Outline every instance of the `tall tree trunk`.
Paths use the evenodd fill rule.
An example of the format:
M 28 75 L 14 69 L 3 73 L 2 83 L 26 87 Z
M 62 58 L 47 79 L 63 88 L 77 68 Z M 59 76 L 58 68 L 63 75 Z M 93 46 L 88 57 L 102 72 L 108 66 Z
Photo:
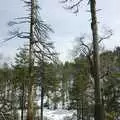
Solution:
M 34 22 L 34 0 L 31 0 L 31 14 L 30 29 L 30 36 L 29 51 L 29 79 L 28 94 L 28 105 L 27 116 L 27 120 L 33 120 L 33 90 L 34 86 L 33 88 L 34 81 L 32 77 L 32 68 L 33 64 L 32 59 L 32 54 L 33 40 L 33 36 L 34 38 L 33 34 L 34 30 L 33 32 Z
M 83 94 L 82 94 L 81 107 L 81 112 L 82 120 L 84 120 L 84 107 L 83 98 Z
M 63 78 L 62 78 L 62 109 L 64 109 L 65 108 L 65 85 L 64 85 L 65 83 L 64 83 L 64 75 L 63 75 Z M 64 74 L 64 73 L 63 73 Z
M 27 120 L 33 120 L 33 115 L 34 117 L 33 112 L 33 95 L 34 91 L 33 93 L 34 89 L 33 91 L 33 86 L 29 89 L 28 94 L 28 105 L 27 116 Z
M 42 53 L 42 63 L 41 70 L 42 68 L 41 77 L 41 113 L 40 117 L 41 119 L 39 120 L 43 120 L 43 114 L 44 100 L 44 79 L 45 81 L 44 76 L 44 71 L 45 73 L 44 66 L 44 53 Z M 44 48 L 43 47 L 43 49 L 44 49 Z
M 43 104 L 44 96 L 44 89 L 45 88 L 41 87 L 41 114 L 40 118 L 42 119 L 39 120 L 43 120 L 43 110 L 44 102 Z
M 21 120 L 24 120 L 24 84 L 23 82 L 22 89 L 22 93 L 21 106 Z
M 104 120 L 104 119 L 103 115 L 104 116 L 102 112 L 102 105 L 100 91 L 100 81 L 99 72 L 100 74 L 99 67 L 99 52 L 98 37 L 98 32 L 97 23 L 96 8 L 96 0 L 90 0 L 90 4 L 91 16 L 92 20 L 91 25 L 92 34 L 93 38 L 93 52 L 94 68 L 94 74 L 95 90 L 95 117 L 94 115 L 95 119 L 96 120 Z
M 80 120 L 81 119 L 81 115 L 80 104 L 80 100 L 78 98 L 77 103 L 77 120 Z
M 47 101 L 47 108 L 50 109 L 50 101 L 49 92 L 48 94 L 47 98 L 48 96 Z

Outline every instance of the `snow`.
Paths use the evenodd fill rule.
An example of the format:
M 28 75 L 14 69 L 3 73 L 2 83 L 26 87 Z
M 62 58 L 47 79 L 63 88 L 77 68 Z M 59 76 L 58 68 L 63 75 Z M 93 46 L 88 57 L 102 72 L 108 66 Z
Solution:
M 73 110 L 68 110 L 70 111 L 61 109 L 53 110 L 44 109 L 44 120 L 71 120 L 74 116 L 76 112 Z M 76 120 L 75 117 L 74 120 Z
M 53 110 L 44 108 L 43 115 L 44 116 L 44 120 L 77 120 L 76 117 L 76 111 L 74 110 L 67 110 L 59 109 Z M 18 116 L 19 114 L 18 120 L 21 120 L 21 116 L 20 118 L 21 114 L 21 112 L 22 111 L 18 110 Z M 24 111 L 24 116 L 26 116 L 26 111 Z M 37 114 L 40 114 L 40 110 L 39 113 Z

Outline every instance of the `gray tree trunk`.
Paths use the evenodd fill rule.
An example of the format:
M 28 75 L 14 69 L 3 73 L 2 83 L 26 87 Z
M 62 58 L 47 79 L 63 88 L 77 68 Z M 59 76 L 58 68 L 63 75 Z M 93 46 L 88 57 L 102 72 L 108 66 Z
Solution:
M 82 120 L 84 120 L 84 104 L 83 100 L 84 102 L 83 96 L 82 94 L 81 98 L 82 96 L 81 103 L 81 116 Z
M 94 115 L 95 119 L 96 120 L 104 120 L 104 115 L 102 111 L 102 104 L 100 92 L 100 81 L 99 72 L 100 74 L 99 67 L 99 52 L 98 37 L 98 32 L 97 23 L 96 8 L 96 0 L 90 0 L 90 4 L 91 16 L 92 21 L 91 23 L 91 27 L 93 39 L 93 55 L 94 69 L 93 67 L 94 71 L 94 75 L 95 89 L 95 117 Z
M 82 114 L 80 107 L 80 99 L 78 99 L 76 105 L 77 103 L 77 120 L 81 120 L 81 112 Z
M 44 67 L 45 69 L 44 62 L 44 53 L 42 53 L 42 61 L 41 70 L 42 68 L 41 77 L 41 109 L 40 120 L 43 120 L 43 114 L 44 100 L 44 82 L 45 78 L 44 74 L 45 70 Z M 43 49 L 44 49 L 44 48 L 43 47 Z
M 34 0 L 31 0 L 31 14 L 30 29 L 30 36 L 29 51 L 29 79 L 28 94 L 28 105 L 27 116 L 27 120 L 33 120 L 33 87 L 34 89 L 33 85 L 32 70 L 32 63 L 33 65 L 32 60 L 32 54 L 33 40 L 33 33 L 34 19 Z
M 23 82 L 22 89 L 22 94 L 21 107 L 21 120 L 24 120 L 24 84 Z
M 41 91 L 41 114 L 40 118 L 42 119 L 39 120 L 43 120 L 43 107 L 44 103 L 43 105 L 44 95 L 44 90 L 42 86 Z
M 65 89 L 65 85 L 64 85 L 65 83 L 64 83 L 64 75 L 63 75 L 63 77 L 62 77 L 62 109 L 64 109 L 65 108 L 65 90 L 64 90 Z M 64 74 L 64 73 L 63 73 Z

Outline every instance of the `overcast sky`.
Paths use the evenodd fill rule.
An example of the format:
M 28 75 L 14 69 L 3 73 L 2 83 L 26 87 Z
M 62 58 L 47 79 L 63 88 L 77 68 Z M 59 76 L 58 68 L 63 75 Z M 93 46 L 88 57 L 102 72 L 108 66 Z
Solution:
M 59 2 L 59 0 L 40 0 L 40 7 L 42 8 L 41 13 L 42 19 L 46 21 L 47 23 L 51 25 L 51 26 L 55 32 L 54 34 L 51 34 L 51 40 L 55 42 L 55 46 L 57 50 L 57 51 L 61 53 L 60 57 L 63 61 L 66 60 L 70 59 L 69 55 L 68 54 L 74 43 L 74 38 L 79 37 L 80 35 L 85 33 L 90 34 L 90 16 L 88 12 L 85 11 L 89 10 L 89 6 L 85 5 L 83 5 L 85 6 L 80 8 L 80 10 L 79 14 L 75 15 L 71 12 L 67 10 L 64 10 L 62 6 Z M 112 49 L 116 46 L 120 45 L 120 13 L 119 15 L 120 7 L 120 0 L 97 0 L 97 8 L 102 10 L 98 12 L 98 18 L 100 29 L 98 30 L 101 30 L 102 26 L 107 26 L 107 27 L 112 29 L 113 31 L 113 35 L 111 39 L 104 42 L 107 49 Z M 23 7 L 24 5 L 22 1 L 18 0 L 1 0 L 0 3 L 0 40 L 2 40 L 7 37 L 8 37 L 8 30 L 10 29 L 7 25 L 8 22 L 16 17 L 20 17 L 25 15 L 25 10 Z M 15 56 L 15 54 L 17 50 L 20 46 L 22 46 L 25 41 L 20 39 L 15 39 L 5 44 L 3 45 L 5 46 L 0 47 L 0 53 L 2 53 L 6 56 L 10 56 L 11 57 Z

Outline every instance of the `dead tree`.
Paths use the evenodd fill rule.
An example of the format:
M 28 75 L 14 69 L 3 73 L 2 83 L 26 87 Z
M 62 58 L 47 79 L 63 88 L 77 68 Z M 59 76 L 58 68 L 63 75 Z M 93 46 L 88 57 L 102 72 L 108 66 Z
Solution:
M 95 86 L 94 90 L 95 98 L 95 120 L 104 120 L 104 113 L 102 111 L 102 105 L 100 89 L 100 75 L 99 77 L 100 71 L 99 55 L 99 43 L 98 30 L 97 19 L 96 10 L 97 12 L 96 7 L 96 0 L 90 0 L 88 1 L 87 1 L 90 6 L 91 22 L 92 39 L 93 43 L 93 66 L 94 70 L 93 68 L 94 77 L 93 75 Z M 79 12 L 79 7 L 82 1 L 83 2 L 87 2 L 84 0 L 71 0 L 73 1 L 69 0 L 63 0 L 62 3 L 66 4 L 67 2 L 67 7 L 65 8 L 74 10 L 74 14 L 75 13 Z
M 94 78 L 95 74 L 94 69 L 94 65 L 93 54 L 94 56 L 93 51 L 93 46 L 92 48 L 93 45 L 91 43 L 87 44 L 89 43 L 85 43 L 86 36 L 83 35 L 82 37 L 76 39 L 77 44 L 76 45 L 75 47 L 74 45 L 73 55 L 78 57 L 82 54 L 83 55 L 87 58 L 89 65 L 90 75 L 91 73 L 92 78 Z M 100 37 L 99 41 L 99 45 L 101 41 L 106 39 L 110 38 L 112 34 L 111 30 L 109 30 L 102 36 L 104 37 Z M 103 79 L 104 77 L 108 75 L 109 71 L 105 71 L 105 72 L 103 75 L 100 71 L 99 75 L 99 79 Z M 102 112 L 104 110 L 102 107 Z M 102 106 L 103 107 L 104 107 L 103 103 Z M 101 93 L 101 88 L 100 91 Z
M 12 39 L 16 37 L 23 39 L 28 39 L 29 41 L 29 77 L 28 96 L 27 101 L 28 99 L 27 112 L 27 120 L 33 120 L 33 111 L 34 93 L 35 93 L 34 88 L 35 83 L 34 72 L 34 63 L 42 60 L 42 55 L 48 60 L 52 60 L 53 62 L 56 58 L 56 54 L 53 49 L 54 49 L 53 44 L 52 42 L 46 40 L 50 38 L 49 37 L 48 33 L 54 31 L 48 26 L 50 25 L 45 24 L 43 20 L 41 20 L 39 8 L 37 1 L 38 0 L 31 0 L 29 1 L 23 0 L 27 8 L 28 14 L 28 16 L 17 18 L 16 17 L 15 21 L 11 21 L 9 22 L 9 26 L 17 25 L 22 24 L 26 24 L 26 23 L 30 25 L 30 29 L 27 31 L 22 32 L 19 30 L 10 31 L 10 35 L 12 35 L 7 39 L 1 42 L 5 42 Z M 41 67 L 40 69 L 42 69 Z M 43 116 L 42 114 L 41 116 Z

